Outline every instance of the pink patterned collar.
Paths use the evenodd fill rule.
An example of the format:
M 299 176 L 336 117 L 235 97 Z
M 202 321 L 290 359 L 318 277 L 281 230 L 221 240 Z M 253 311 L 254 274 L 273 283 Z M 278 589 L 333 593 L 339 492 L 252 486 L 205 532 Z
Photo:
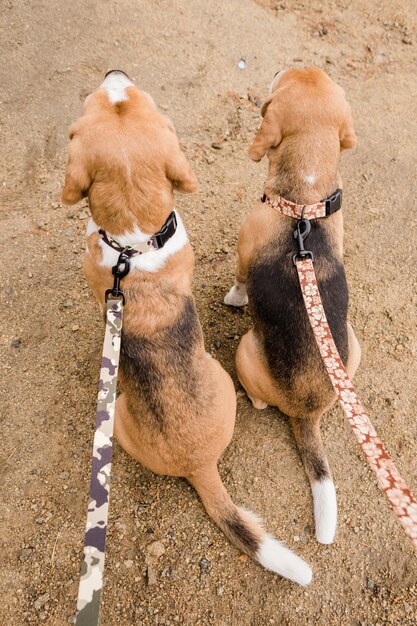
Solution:
M 318 203 L 307 205 L 299 205 L 280 196 L 273 196 L 269 197 L 264 194 L 260 200 L 269 205 L 272 209 L 276 210 L 289 217 L 297 219 L 313 219 L 326 217 L 336 212 L 341 208 L 342 196 L 342 189 L 337 189 L 332 195 Z

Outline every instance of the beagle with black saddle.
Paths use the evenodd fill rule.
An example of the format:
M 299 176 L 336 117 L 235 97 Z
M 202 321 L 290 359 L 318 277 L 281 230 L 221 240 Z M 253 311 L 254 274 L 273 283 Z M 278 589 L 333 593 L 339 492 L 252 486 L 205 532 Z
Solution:
M 310 326 L 293 260 L 303 245 L 308 230 L 308 251 L 314 258 L 314 267 L 327 318 L 338 350 L 350 378 L 354 376 L 360 360 L 360 346 L 348 320 L 348 290 L 343 263 L 343 219 L 341 209 L 341 182 L 338 169 L 341 150 L 352 148 L 357 143 L 350 108 L 342 88 L 332 81 L 320 68 L 283 70 L 275 75 L 268 97 L 262 108 L 263 121 L 249 151 L 249 157 L 258 162 L 267 154 L 270 168 L 264 185 L 264 194 L 241 227 L 238 239 L 238 263 L 235 283 L 225 298 L 225 303 L 234 306 L 249 305 L 254 327 L 241 339 L 236 356 L 237 375 L 256 409 L 263 409 L 268 405 L 275 406 L 289 416 L 298 448 L 310 481 L 313 496 L 316 536 L 319 542 L 326 544 L 333 543 L 337 524 L 337 507 L 335 490 L 320 434 L 320 418 L 335 402 L 336 397 L 324 366 Z M 301 219 L 304 226 L 301 233 L 297 231 L 297 224 Z
M 84 263 L 84 270 L 88 283 L 103 306 L 105 293 L 113 284 L 112 269 L 124 249 L 129 257 L 130 271 L 122 280 L 121 287 L 125 296 L 120 363 L 121 394 L 116 401 L 115 434 L 123 449 L 155 473 L 185 477 L 195 487 L 208 513 L 233 543 L 267 568 L 303 585 L 311 581 L 311 570 L 305 562 L 264 531 L 257 517 L 233 503 L 222 482 L 217 467 L 219 458 L 231 440 L 235 422 L 236 398 L 232 380 L 218 362 L 207 355 L 191 288 L 194 263 L 194 255 L 179 213 L 174 209 L 174 191 L 196 192 L 197 180 L 181 149 L 172 124 L 168 118 L 159 113 L 153 99 L 146 93 L 136 88 L 124 72 L 114 71 L 108 74 L 99 89 L 87 97 L 81 117 L 70 128 L 69 157 L 62 200 L 72 205 L 87 195 L 92 217 L 87 229 L 87 251 Z

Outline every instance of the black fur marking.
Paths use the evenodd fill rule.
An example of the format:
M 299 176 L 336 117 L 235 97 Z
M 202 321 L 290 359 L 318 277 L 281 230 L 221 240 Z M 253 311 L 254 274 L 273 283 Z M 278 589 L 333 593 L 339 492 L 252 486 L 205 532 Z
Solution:
M 285 247 L 285 252 L 277 254 L 275 250 L 275 242 L 271 241 L 261 250 L 250 266 L 247 286 L 250 305 L 255 325 L 255 330 L 263 345 L 269 367 L 273 376 L 290 387 L 297 375 L 309 375 L 305 368 L 312 365 L 326 372 L 307 317 L 296 269 L 292 262 L 292 256 L 297 249 L 293 236 L 295 222 L 289 220 L 287 233 L 279 241 L 281 251 Z M 319 288 L 329 325 L 342 360 L 346 364 L 348 353 L 347 318 L 348 300 L 348 290 L 343 265 L 334 254 L 324 227 L 319 220 L 312 220 L 311 225 L 311 232 L 305 244 L 306 248 L 314 253 L 315 267 Z M 314 393 L 309 393 L 305 401 L 309 407 L 314 408 L 315 402 Z M 321 279 L 322 271 L 327 278 Z
M 121 354 L 120 366 L 124 377 L 129 378 L 129 384 L 133 383 L 138 397 L 142 399 L 159 429 L 163 430 L 165 421 L 170 405 L 170 398 L 166 396 L 166 386 L 174 382 L 192 401 L 196 396 L 201 382 L 192 365 L 194 348 L 203 336 L 192 298 L 184 298 L 184 306 L 177 319 L 176 323 L 163 329 L 150 338 L 132 336 L 122 331 Z
M 327 478 L 330 478 L 330 476 L 326 462 L 324 458 L 314 454 L 307 457 L 302 457 L 306 465 L 308 464 L 315 479 L 315 480 L 320 481 Z
M 306 407 L 309 411 L 313 411 L 319 408 L 319 403 L 318 403 L 316 394 L 313 392 L 309 392 L 304 400 L 304 402 Z
M 223 522 L 229 531 L 240 543 L 248 553 L 255 556 L 257 551 L 258 551 L 259 545 L 257 538 L 252 533 L 245 525 L 243 520 L 240 517 L 237 511 L 232 511 L 226 520 L 225 518 Z

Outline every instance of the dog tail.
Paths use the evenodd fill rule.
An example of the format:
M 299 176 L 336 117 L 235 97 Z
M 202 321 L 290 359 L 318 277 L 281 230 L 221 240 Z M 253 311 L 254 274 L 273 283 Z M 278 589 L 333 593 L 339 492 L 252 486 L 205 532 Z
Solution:
M 311 582 L 312 572 L 308 564 L 279 541 L 265 532 L 260 519 L 252 512 L 238 507 L 233 503 L 222 482 L 216 465 L 203 468 L 187 477 L 198 493 L 209 515 L 216 523 L 235 546 L 256 560 L 265 568 L 275 572 L 282 576 L 303 586 L 307 586 Z

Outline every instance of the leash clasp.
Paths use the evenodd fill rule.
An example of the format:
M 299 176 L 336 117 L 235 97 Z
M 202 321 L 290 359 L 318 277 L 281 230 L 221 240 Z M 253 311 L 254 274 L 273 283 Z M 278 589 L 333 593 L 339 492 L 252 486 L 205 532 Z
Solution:
M 122 298 L 124 305 L 125 301 L 124 295 L 120 287 L 120 283 L 121 279 L 125 277 L 129 273 L 130 269 L 130 260 L 128 255 L 126 254 L 126 250 L 123 250 L 120 254 L 116 265 L 112 267 L 112 274 L 114 275 L 114 279 L 113 288 L 105 291 L 105 302 L 107 302 L 109 298 Z
M 298 222 L 293 234 L 294 239 L 297 241 L 298 251 L 292 256 L 293 264 L 296 265 L 297 259 L 302 259 L 309 258 L 314 262 L 314 257 L 313 252 L 305 249 L 304 246 L 304 241 L 308 236 L 311 230 L 311 225 L 310 221 L 302 217 Z

